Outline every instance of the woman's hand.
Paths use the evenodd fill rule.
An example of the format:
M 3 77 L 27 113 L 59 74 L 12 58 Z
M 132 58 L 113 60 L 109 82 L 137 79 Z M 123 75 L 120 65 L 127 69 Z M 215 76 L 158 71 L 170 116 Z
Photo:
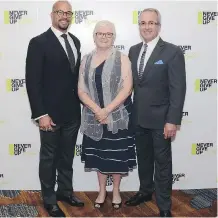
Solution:
M 101 121 L 100 123 L 103 124 L 108 124 L 108 118 L 106 118 L 106 119 Z
M 96 121 L 97 119 L 100 123 L 104 122 L 102 123 L 106 122 L 106 118 L 107 118 L 109 114 L 107 110 L 104 108 L 102 109 L 101 109 L 97 111 L 96 111 L 95 115 Z

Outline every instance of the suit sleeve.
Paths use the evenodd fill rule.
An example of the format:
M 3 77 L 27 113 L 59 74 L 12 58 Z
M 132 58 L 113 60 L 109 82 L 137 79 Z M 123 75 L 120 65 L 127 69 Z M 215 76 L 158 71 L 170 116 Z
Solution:
M 131 62 L 131 54 L 132 48 L 131 46 L 128 53 L 128 57 Z
M 167 123 L 175 124 L 176 125 L 180 125 L 181 123 L 183 107 L 185 99 L 186 91 L 186 76 L 185 61 L 184 56 L 180 48 L 178 48 L 176 53 L 174 57 L 169 63 L 168 71 L 169 85 L 170 99 L 170 103 L 167 115 L 166 122 Z
M 43 77 L 43 70 L 44 54 L 41 43 L 34 38 L 35 39 L 31 39 L 28 47 L 26 61 L 26 76 L 25 74 L 26 80 L 26 84 L 27 92 L 29 100 L 32 113 L 32 119 L 34 119 L 43 115 L 47 114 L 44 107 L 43 102 L 43 85 L 42 81 Z

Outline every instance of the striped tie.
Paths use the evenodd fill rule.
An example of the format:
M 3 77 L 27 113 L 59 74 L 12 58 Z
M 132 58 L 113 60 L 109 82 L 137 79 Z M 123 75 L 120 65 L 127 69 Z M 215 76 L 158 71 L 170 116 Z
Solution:
M 144 66 L 145 55 L 147 50 L 147 46 L 148 48 L 147 44 L 144 44 L 144 50 L 141 56 L 139 67 L 138 76 L 140 81 L 142 77 L 143 76 Z

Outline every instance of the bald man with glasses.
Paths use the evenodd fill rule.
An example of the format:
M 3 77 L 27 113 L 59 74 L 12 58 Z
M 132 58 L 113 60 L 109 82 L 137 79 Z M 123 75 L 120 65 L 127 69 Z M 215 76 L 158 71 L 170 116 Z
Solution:
M 51 217 L 61 217 L 65 216 L 63 212 L 57 204 L 57 200 L 65 201 L 71 205 L 80 207 L 85 205 L 73 193 L 73 170 L 72 166 L 74 157 L 74 152 L 81 119 L 81 113 L 80 102 L 77 92 L 77 88 L 79 69 L 81 57 L 80 48 L 81 47 L 79 39 L 67 31 L 72 21 L 72 7 L 68 1 L 57 1 L 53 6 L 51 14 L 52 26 L 44 33 L 31 39 L 29 43 L 26 60 L 26 83 L 29 100 L 32 113 L 32 119 L 38 122 L 40 133 L 41 146 L 40 153 L 39 174 L 44 205 Z M 57 192 L 55 192 L 56 172 L 57 170 Z

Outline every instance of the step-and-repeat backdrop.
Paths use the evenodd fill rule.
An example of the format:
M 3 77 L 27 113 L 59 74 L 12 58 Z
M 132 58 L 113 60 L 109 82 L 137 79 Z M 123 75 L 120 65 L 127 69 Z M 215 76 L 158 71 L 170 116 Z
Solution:
M 217 146 L 216 138 L 217 134 L 216 120 L 217 66 L 217 15 L 216 2 L 150 1 L 90 1 L 72 1 L 72 5 L 75 16 L 71 25 L 70 32 L 76 35 L 81 40 L 82 48 L 82 56 L 94 48 L 92 33 L 97 21 L 106 19 L 115 23 L 117 37 L 114 45 L 127 55 L 131 46 L 141 41 L 138 30 L 138 15 L 144 8 L 151 7 L 156 8 L 162 13 L 162 25 L 161 36 L 164 40 L 178 45 L 183 51 L 186 60 L 187 80 L 187 92 L 183 115 L 183 119 L 181 128 L 172 144 L 173 160 L 173 173 L 172 177 L 174 189 L 209 188 L 214 188 L 217 184 L 216 156 Z M 39 152 L 40 146 L 39 133 L 38 129 L 30 119 L 31 115 L 25 85 L 25 61 L 29 39 L 47 30 L 51 24 L 50 17 L 53 1 L 0 1 L 0 189 L 17 189 L 36 190 L 40 189 L 38 174 Z M 74 190 L 96 191 L 98 187 L 96 172 L 84 172 L 84 166 L 81 162 L 80 157 L 82 135 L 79 134 L 75 150 L 74 169 Z M 139 183 L 137 169 L 122 179 L 121 190 L 130 191 L 138 190 Z M 108 176 L 107 184 L 109 191 L 113 183 L 112 176 Z

